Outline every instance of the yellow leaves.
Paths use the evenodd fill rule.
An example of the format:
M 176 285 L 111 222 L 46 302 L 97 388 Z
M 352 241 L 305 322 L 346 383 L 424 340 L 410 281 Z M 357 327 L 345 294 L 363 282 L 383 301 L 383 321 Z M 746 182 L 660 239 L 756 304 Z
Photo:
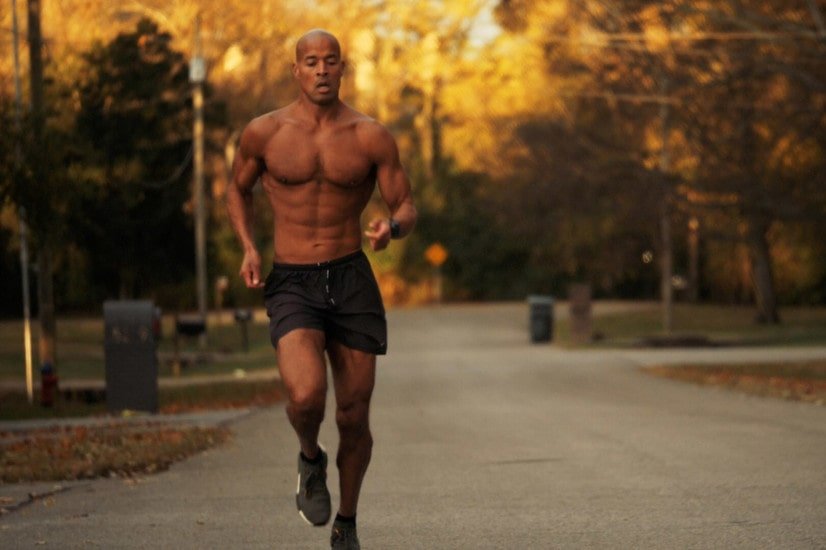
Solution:
M 645 43 L 649 50 L 656 52 L 661 52 L 666 50 L 670 44 L 670 30 L 662 19 L 661 8 L 659 5 L 653 5 L 641 10 L 638 18 L 643 28 L 643 34 Z
M 551 25 L 563 20 L 569 16 L 569 0 L 541 0 L 534 3 L 528 17 L 528 24 L 536 33 L 546 28 L 547 25 Z
M 788 133 L 774 140 L 770 159 L 767 164 L 781 170 L 793 171 L 798 170 L 806 170 L 811 166 L 818 162 L 824 153 L 822 145 L 818 143 L 816 139 L 792 133 Z
M 243 51 L 239 44 L 233 43 L 224 53 L 222 59 L 222 67 L 224 72 L 228 73 L 232 72 L 241 66 L 245 60 L 245 56 Z
M 578 46 L 579 52 L 583 55 L 589 55 L 600 52 L 608 43 L 607 35 L 603 32 L 587 23 L 584 23 L 578 27 L 576 34 L 575 42 Z

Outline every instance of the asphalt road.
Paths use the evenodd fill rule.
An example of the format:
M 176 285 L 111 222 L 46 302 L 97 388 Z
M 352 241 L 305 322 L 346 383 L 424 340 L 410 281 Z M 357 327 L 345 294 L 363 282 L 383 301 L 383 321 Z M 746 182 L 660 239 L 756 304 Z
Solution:
M 826 407 L 743 395 L 649 377 L 638 372 L 639 364 L 782 357 L 826 357 L 826 348 L 754 350 L 574 351 L 527 343 L 527 307 L 510 304 L 392 311 L 390 354 L 381 359 L 372 413 L 375 448 L 359 511 L 359 531 L 364 549 L 703 548 L 826 548 Z M 106 480 L 65 485 L 62 491 L 0 518 L 0 548 L 326 548 L 330 528 L 311 528 L 300 520 L 294 506 L 296 442 L 281 407 L 253 412 L 233 422 L 233 442 L 172 467 L 171 471 L 130 482 Z M 337 444 L 331 413 L 321 433 L 328 450 Z M 337 477 L 333 467 L 330 477 L 335 501 Z

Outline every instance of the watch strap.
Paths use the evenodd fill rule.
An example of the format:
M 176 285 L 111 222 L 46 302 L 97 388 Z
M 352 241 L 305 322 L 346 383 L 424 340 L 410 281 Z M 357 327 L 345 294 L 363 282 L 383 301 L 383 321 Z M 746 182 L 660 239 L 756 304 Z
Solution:
M 400 238 L 401 234 L 401 228 L 399 222 L 392 218 L 389 219 L 390 233 L 392 239 L 396 239 Z

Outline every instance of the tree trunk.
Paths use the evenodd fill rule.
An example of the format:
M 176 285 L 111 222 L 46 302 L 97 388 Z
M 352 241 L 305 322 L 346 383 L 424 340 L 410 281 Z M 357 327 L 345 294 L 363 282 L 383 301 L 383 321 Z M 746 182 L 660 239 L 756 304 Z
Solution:
M 778 311 L 768 243 L 766 236 L 767 228 L 766 224 L 754 224 L 749 229 L 747 240 L 750 263 L 750 271 L 757 308 L 757 314 L 756 319 L 758 323 L 776 324 L 780 322 Z
M 41 366 L 49 362 L 56 369 L 55 356 L 56 327 L 53 286 L 53 257 L 48 235 L 44 234 L 44 228 L 39 227 L 40 237 L 38 288 L 38 302 L 40 326 L 39 343 L 39 357 Z M 36 145 L 42 143 L 42 139 L 44 123 L 42 41 L 40 24 L 41 14 L 40 0 L 28 0 L 27 6 L 28 18 L 28 35 L 30 62 L 30 84 L 33 141 Z M 35 184 L 41 185 L 45 177 L 39 164 L 32 166 L 35 177 Z

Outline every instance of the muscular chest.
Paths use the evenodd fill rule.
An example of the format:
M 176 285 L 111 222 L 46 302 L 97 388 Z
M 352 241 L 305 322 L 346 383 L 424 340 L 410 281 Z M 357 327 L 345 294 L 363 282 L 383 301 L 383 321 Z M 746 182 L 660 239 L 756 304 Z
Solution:
M 349 132 L 337 131 L 315 134 L 299 130 L 293 130 L 277 133 L 267 145 L 264 157 L 268 174 L 277 182 L 289 185 L 311 182 L 325 182 L 347 187 L 360 185 L 371 176 L 372 163 Z

